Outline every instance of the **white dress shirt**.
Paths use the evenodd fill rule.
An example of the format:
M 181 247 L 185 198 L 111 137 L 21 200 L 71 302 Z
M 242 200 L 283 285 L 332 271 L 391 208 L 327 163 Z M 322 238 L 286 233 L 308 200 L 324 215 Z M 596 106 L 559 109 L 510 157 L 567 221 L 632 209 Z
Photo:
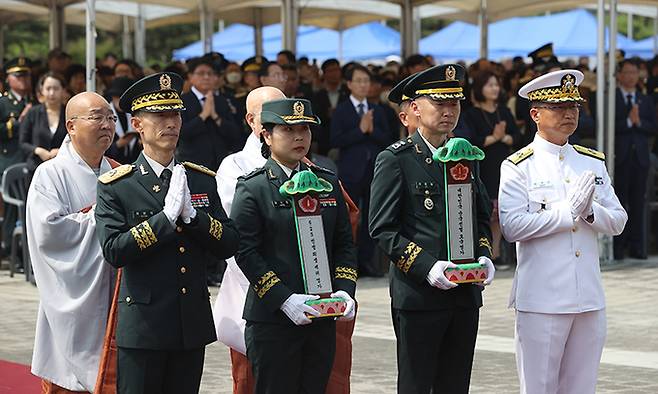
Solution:
M 354 107 L 357 114 L 359 113 L 359 104 L 363 105 L 363 110 L 364 114 L 369 110 L 368 103 L 366 98 L 360 101 L 357 99 L 352 95 L 350 95 L 349 98 L 351 102 Z
M 517 258 L 518 262 L 510 298 L 510 306 L 522 312 L 551 313 L 577 313 L 603 309 L 605 304 L 600 275 L 597 237 L 599 233 L 617 235 L 621 233 L 627 220 L 627 215 L 620 203 L 611 184 L 604 161 L 578 152 L 568 143 L 562 146 L 555 145 L 536 135 L 534 140 L 529 146 L 535 153 L 516 164 L 509 160 L 502 162 L 499 196 L 500 223 L 503 234 L 508 241 L 517 243 Z M 586 170 L 593 171 L 596 177 L 593 207 L 593 221 L 589 223 L 579 218 L 573 220 L 568 196 L 581 174 Z

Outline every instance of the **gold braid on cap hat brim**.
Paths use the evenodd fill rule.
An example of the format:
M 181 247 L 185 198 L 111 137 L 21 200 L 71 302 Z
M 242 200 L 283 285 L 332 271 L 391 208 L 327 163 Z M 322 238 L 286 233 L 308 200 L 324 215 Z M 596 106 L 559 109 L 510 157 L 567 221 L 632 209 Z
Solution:
M 30 72 L 30 68 L 23 66 L 16 66 L 14 67 L 8 68 L 6 71 L 7 74 L 18 73 L 26 72 Z
M 428 96 L 434 100 L 450 100 L 457 99 L 461 100 L 465 98 L 462 87 L 455 87 L 451 88 L 439 88 L 423 89 L 415 91 L 416 96 Z
M 282 119 L 287 123 L 298 123 L 307 122 L 316 123 L 317 125 L 317 120 L 313 117 L 306 116 L 302 115 L 288 115 L 284 116 L 278 116 Z
M 142 109 L 166 111 L 169 110 L 183 109 L 183 103 L 179 95 L 176 91 L 167 91 L 165 92 L 157 92 L 138 97 L 138 98 L 132 101 L 131 106 L 131 111 L 136 111 Z
M 528 100 L 532 101 L 547 102 L 584 102 L 585 100 L 581 97 L 577 88 L 570 91 L 569 90 L 565 91 L 562 87 L 551 87 L 549 88 L 544 88 L 532 91 L 527 94 Z

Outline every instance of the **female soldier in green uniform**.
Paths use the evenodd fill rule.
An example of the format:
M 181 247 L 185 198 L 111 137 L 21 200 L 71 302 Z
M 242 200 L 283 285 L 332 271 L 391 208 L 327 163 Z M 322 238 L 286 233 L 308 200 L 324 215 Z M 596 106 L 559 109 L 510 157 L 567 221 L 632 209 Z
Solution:
M 252 285 L 248 292 L 243 316 L 246 321 L 245 340 L 256 383 L 255 393 L 324 393 L 335 355 L 335 322 L 332 318 L 310 319 L 308 315 L 318 316 L 318 312 L 304 303 L 319 297 L 306 294 L 296 230 L 295 217 L 290 199 L 282 196 L 279 191 L 282 184 L 299 171 L 309 170 L 333 185 L 333 190 L 325 194 L 319 194 L 326 246 L 333 291 L 330 297 L 340 297 L 346 301 L 346 308 L 341 319 L 354 319 L 354 294 L 357 278 L 355 253 L 347 209 L 334 172 L 314 166 L 310 167 L 300 161 L 309 151 L 311 140 L 310 124 L 320 123 L 314 114 L 309 101 L 301 99 L 283 99 L 264 103 L 261 114 L 263 154 L 268 160 L 264 166 L 238 180 L 231 214 L 241 235 L 240 246 L 235 260 Z

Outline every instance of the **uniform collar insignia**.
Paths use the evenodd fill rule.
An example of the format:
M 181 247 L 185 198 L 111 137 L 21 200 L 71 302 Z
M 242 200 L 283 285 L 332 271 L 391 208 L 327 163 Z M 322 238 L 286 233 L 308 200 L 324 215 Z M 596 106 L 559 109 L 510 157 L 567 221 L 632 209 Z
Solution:
M 157 193 L 161 190 L 160 185 L 153 185 L 152 190 L 156 193 Z
M 143 164 L 140 164 L 139 168 L 142 175 L 147 175 L 148 173 L 148 172 L 145 168 Z

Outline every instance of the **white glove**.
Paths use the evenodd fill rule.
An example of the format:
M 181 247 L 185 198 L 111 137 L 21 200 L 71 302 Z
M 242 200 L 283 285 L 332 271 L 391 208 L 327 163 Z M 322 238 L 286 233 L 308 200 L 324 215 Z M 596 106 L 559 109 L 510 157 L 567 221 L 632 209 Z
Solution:
M 170 181 L 169 188 L 165 197 L 165 204 L 163 208 L 163 212 L 172 224 L 174 227 L 178 217 L 182 212 L 184 197 L 184 192 L 183 185 L 186 184 L 185 172 L 181 165 L 175 165 Z
M 197 213 L 196 209 L 192 206 L 191 201 L 191 195 L 187 181 L 186 175 L 184 173 L 185 181 L 183 186 L 184 190 L 184 198 L 183 200 L 181 216 L 184 223 L 189 224 L 191 220 L 195 218 Z
M 590 200 L 593 196 L 595 185 L 595 176 L 593 172 L 589 171 L 584 171 L 578 179 L 575 186 L 572 189 L 569 198 L 572 216 L 575 219 L 584 214 Z
M 346 308 L 344 312 L 342 317 L 340 317 L 340 320 L 349 321 L 353 320 L 355 316 L 355 302 L 353 298 L 346 292 L 342 290 L 340 290 L 333 293 L 329 296 L 333 297 L 345 299 L 346 304 Z
M 443 272 L 448 268 L 458 268 L 454 263 L 448 261 L 444 261 L 438 260 L 434 265 L 429 272 L 426 279 L 430 285 L 442 290 L 448 290 L 458 286 L 458 284 L 449 281 Z
M 292 294 L 283 303 L 280 308 L 295 325 L 304 325 L 312 323 L 311 319 L 306 316 L 307 313 L 314 316 L 318 316 L 321 314 L 310 306 L 305 304 L 306 301 L 320 299 L 319 295 L 296 294 Z
M 491 284 L 494 278 L 495 272 L 495 267 L 492 261 L 492 260 L 485 256 L 480 256 L 477 261 L 481 264 L 485 264 L 487 268 L 488 272 L 487 278 L 486 279 L 482 284 L 485 286 Z

